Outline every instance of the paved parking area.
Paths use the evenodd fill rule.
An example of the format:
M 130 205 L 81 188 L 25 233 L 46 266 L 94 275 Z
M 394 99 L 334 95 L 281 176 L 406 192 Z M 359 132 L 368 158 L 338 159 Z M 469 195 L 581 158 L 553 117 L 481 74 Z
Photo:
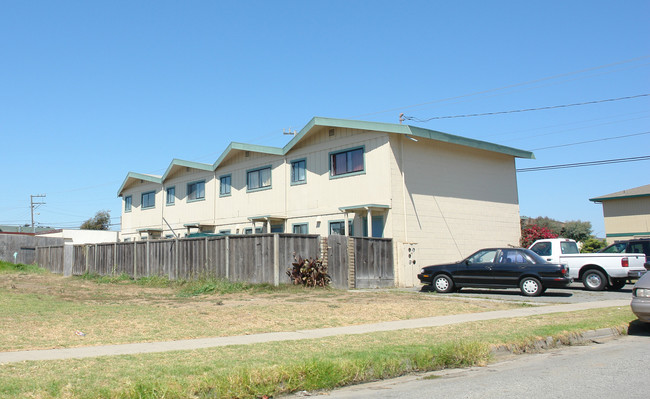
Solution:
M 445 295 L 462 298 L 475 298 L 538 303 L 550 303 L 554 304 L 565 303 L 572 303 L 611 300 L 632 300 L 632 284 L 627 284 L 623 289 L 616 291 L 589 291 L 584 288 L 583 284 L 574 282 L 568 288 L 558 289 L 548 289 L 542 296 L 536 297 L 526 297 L 521 294 L 519 289 L 493 289 L 471 288 L 463 288 L 460 293 L 445 294 L 441 294 L 422 291 L 421 287 L 413 288 L 425 294 Z

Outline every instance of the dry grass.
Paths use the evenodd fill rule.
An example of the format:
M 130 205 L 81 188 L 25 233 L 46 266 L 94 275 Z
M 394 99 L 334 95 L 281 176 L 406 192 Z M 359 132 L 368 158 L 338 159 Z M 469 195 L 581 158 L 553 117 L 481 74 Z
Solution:
M 184 339 L 235 335 L 340 326 L 453 314 L 498 310 L 522 306 L 518 304 L 489 301 L 467 300 L 397 290 L 353 292 L 316 289 L 286 289 L 253 294 L 244 292 L 222 295 L 213 294 L 187 298 L 179 297 L 173 288 L 153 288 L 132 284 L 98 284 L 97 282 L 48 274 L 13 274 L 0 274 L 0 308 L 4 309 L 0 317 L 0 350 L 5 351 Z M 76 331 L 84 332 L 85 336 L 75 335 Z
M 307 342 L 279 342 L 196 350 L 189 353 L 184 351 L 150 354 L 7 364 L 0 367 L 0 398 L 24 397 L 29 398 L 175 398 L 259 398 L 263 394 L 275 395 L 304 390 L 327 389 L 342 385 L 401 375 L 405 373 L 443 368 L 486 364 L 490 345 L 505 345 L 523 348 L 533 340 L 550 336 L 559 337 L 574 332 L 606 327 L 625 327 L 635 318 L 628 308 L 610 308 L 559 314 L 465 323 L 458 325 L 324 338 Z

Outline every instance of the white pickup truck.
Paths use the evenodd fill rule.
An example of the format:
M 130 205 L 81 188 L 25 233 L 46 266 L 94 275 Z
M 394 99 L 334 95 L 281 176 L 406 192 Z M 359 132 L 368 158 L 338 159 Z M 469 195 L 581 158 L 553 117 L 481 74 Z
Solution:
M 569 269 L 569 277 L 582 281 L 587 290 L 598 291 L 608 288 L 618 290 L 622 288 L 629 279 L 636 279 L 647 271 L 644 267 L 645 255 L 634 253 L 591 253 L 580 254 L 576 242 L 573 240 L 563 238 L 543 239 L 535 241 L 529 248 L 549 262 L 565 264 Z

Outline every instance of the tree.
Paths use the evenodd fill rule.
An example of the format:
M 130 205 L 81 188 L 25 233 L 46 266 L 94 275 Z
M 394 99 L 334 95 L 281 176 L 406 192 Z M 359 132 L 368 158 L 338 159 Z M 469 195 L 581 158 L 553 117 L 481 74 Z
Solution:
M 606 246 L 607 244 L 606 240 L 593 237 L 586 239 L 583 243 L 581 250 L 582 253 L 592 253 L 597 252 Z
M 562 222 L 556 220 L 548 217 L 543 217 L 539 216 L 541 217 L 521 219 L 521 223 L 522 231 L 526 228 L 534 225 L 543 228 L 545 228 L 554 233 L 559 235 L 561 231 L 562 227 Z
M 556 238 L 558 237 L 558 234 L 545 227 L 541 227 L 536 225 L 532 225 L 527 227 L 522 230 L 521 242 L 521 246 L 525 248 L 529 246 L 537 240 L 539 239 Z
M 560 232 L 560 236 L 567 238 L 572 239 L 579 242 L 583 242 L 592 237 L 592 227 L 590 222 L 583 222 L 578 220 L 576 221 L 569 221 L 565 222 Z
M 110 226 L 110 211 L 98 211 L 94 217 L 85 221 L 80 227 L 80 229 L 89 230 L 109 230 Z

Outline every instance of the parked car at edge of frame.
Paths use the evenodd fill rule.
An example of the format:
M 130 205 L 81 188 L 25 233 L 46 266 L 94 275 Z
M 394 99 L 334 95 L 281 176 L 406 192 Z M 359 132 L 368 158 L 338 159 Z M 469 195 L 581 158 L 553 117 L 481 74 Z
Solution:
M 487 248 L 478 251 L 457 263 L 427 266 L 423 268 L 417 276 L 420 281 L 441 293 L 449 293 L 464 287 L 497 288 L 519 288 L 524 296 L 539 296 L 548 288 L 562 288 L 570 284 L 569 271 L 565 265 L 549 263 L 532 251 L 521 248 Z
M 639 320 L 646 323 L 650 323 L 650 273 L 646 273 L 637 281 L 633 288 L 632 293 L 633 297 L 631 303 L 631 308 L 633 312 Z

